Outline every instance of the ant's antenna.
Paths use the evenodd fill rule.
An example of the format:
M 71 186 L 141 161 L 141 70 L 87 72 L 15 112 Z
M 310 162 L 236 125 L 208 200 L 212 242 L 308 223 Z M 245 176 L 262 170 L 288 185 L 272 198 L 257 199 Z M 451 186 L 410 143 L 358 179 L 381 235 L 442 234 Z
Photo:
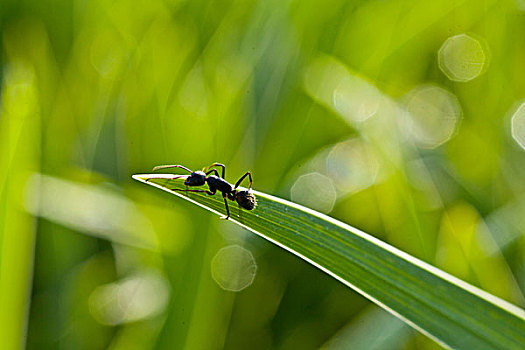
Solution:
M 185 170 L 191 173 L 193 172 L 189 169 L 181 165 L 160 165 L 162 166 L 158 166 L 154 167 L 152 171 L 161 170 L 159 169 L 174 168 L 180 168 Z

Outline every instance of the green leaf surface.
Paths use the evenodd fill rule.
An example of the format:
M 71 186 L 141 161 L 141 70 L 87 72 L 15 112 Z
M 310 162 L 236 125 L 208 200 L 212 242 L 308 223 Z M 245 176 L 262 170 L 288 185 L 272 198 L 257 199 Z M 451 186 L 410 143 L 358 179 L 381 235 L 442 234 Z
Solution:
M 240 210 L 235 202 L 229 202 L 232 221 L 289 251 L 319 268 L 446 347 L 458 349 L 525 349 L 525 311 L 507 302 L 464 282 L 377 239 L 359 230 L 320 213 L 288 201 L 253 190 L 259 205 L 252 211 Z M 137 180 L 169 192 L 220 215 L 225 215 L 226 211 L 222 196 L 218 193 L 214 196 L 198 193 L 178 192 L 174 189 L 184 190 L 183 178 L 173 179 L 173 174 L 144 174 L 132 176 Z

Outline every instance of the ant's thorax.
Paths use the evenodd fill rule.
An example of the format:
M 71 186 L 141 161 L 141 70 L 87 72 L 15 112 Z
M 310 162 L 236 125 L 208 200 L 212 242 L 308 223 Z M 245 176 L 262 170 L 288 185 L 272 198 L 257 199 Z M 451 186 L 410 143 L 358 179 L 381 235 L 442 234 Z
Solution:
M 234 190 L 232 185 L 230 184 L 224 179 L 214 175 L 209 175 L 206 179 L 211 192 L 212 191 L 213 192 L 217 190 L 221 192 L 226 194 L 230 193 Z

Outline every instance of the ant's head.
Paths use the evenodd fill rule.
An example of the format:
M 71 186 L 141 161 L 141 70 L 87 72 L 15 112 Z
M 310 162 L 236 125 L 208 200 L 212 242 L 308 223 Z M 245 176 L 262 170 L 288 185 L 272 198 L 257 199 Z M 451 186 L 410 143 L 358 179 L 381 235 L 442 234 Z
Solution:
M 184 183 L 187 186 L 200 186 L 205 184 L 206 182 L 206 175 L 204 172 L 200 171 L 196 171 L 191 173 L 186 179 Z
M 250 191 L 244 190 L 240 190 L 235 193 L 235 199 L 239 205 L 243 208 L 247 210 L 253 210 L 257 204 L 255 196 Z

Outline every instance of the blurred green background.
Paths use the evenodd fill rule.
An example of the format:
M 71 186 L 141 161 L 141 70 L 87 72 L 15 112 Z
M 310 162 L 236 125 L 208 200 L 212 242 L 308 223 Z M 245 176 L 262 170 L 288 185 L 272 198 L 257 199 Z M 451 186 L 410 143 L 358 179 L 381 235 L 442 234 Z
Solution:
M 439 349 L 438 345 L 309 264 L 262 239 L 192 205 L 132 180 L 131 174 L 146 173 L 158 164 L 182 164 L 196 170 L 217 161 L 227 164 L 226 178 L 232 183 L 249 169 L 253 173 L 255 189 L 293 200 L 332 215 L 523 308 L 525 304 L 525 105 L 525 1 L 414 1 L 406 0 L 322 1 L 139 1 L 0 0 L 1 99 L 0 114 L 0 337 L 3 349 L 316 349 Z

